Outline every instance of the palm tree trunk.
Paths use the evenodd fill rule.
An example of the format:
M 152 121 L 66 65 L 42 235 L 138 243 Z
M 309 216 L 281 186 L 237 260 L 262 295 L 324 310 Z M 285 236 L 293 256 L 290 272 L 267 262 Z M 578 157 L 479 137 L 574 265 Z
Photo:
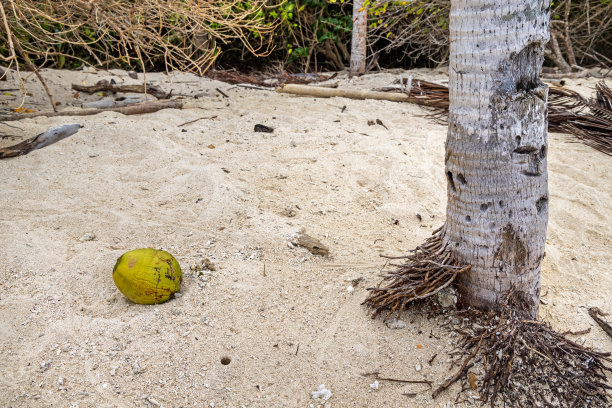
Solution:
M 545 45 L 549 37 L 550 0 L 510 0 L 502 3 L 491 0 L 458 0 L 452 2 L 450 18 L 450 100 L 449 123 L 445 162 L 448 185 L 447 221 L 444 232 L 444 242 L 460 262 L 473 265 L 469 272 L 460 275 L 459 287 L 464 303 L 480 308 L 494 308 L 504 302 L 506 295 L 512 290 L 521 295 L 526 308 L 533 317 L 537 317 L 540 288 L 540 265 L 544 255 L 548 214 L 547 167 L 547 131 L 546 108 L 548 89 L 539 79 Z
M 364 0 L 353 0 L 353 15 L 352 13 L 353 24 L 350 63 L 350 74 L 351 76 L 364 74 L 366 66 L 366 47 L 367 25 L 367 8 Z

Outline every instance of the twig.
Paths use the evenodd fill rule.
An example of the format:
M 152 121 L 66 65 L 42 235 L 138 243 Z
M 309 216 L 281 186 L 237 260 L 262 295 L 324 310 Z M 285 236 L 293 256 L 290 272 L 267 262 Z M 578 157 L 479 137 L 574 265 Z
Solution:
M 217 91 L 223 96 L 226 98 L 229 98 L 229 96 L 221 90 L 219 88 L 215 88 L 216 90 Z
M 215 116 L 206 117 L 202 117 L 192 120 L 188 121 L 178 125 L 177 127 L 181 127 L 185 125 L 193 123 L 201 120 L 210 119 L 214 119 L 218 117 L 217 115 L 213 115 Z
M 604 315 L 601 311 L 601 310 L 595 307 L 591 307 L 590 309 L 589 307 L 589 314 L 602 329 L 611 337 L 612 337 L 612 327 L 606 322 L 602 319 L 598 317 L 598 313 L 600 315 Z
M 377 380 L 395 382 L 401 383 L 418 384 L 428 384 L 431 389 L 432 385 L 432 382 L 428 380 L 408 380 L 392 378 L 385 377 L 381 377 L 379 373 L 380 372 L 372 372 L 368 373 L 364 373 L 361 375 L 365 377 L 372 376 Z

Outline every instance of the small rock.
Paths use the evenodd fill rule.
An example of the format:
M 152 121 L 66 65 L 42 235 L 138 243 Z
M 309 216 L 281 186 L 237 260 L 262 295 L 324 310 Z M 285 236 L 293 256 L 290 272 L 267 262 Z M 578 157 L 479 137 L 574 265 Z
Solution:
M 133 79 L 138 79 L 138 74 L 134 71 L 129 71 L 128 74 L 129 77 Z
M 134 361 L 132 365 L 132 374 L 135 375 L 141 374 L 143 371 L 141 367 L 139 365 L 137 361 Z
M 58 387 L 62 387 L 63 386 L 65 382 L 64 378 L 60 376 L 59 378 L 58 376 Z
M 347 288 L 347 292 L 349 293 L 353 293 L 354 291 L 354 287 L 349 285 Z
M 376 379 L 376 381 L 373 382 L 375 383 L 370 384 L 370 388 L 374 390 L 378 390 L 379 388 L 379 383 Z
M 297 213 L 296 212 L 293 207 L 289 206 L 291 207 L 287 207 L 280 213 L 283 215 L 290 218 L 295 217 Z
M 418 372 L 421 371 L 422 367 L 420 363 L 415 366 L 415 370 Z
M 311 392 L 311 396 L 313 399 L 320 398 L 326 401 L 330 398 L 331 398 L 332 394 L 330 390 L 326 389 L 324 384 L 321 384 L 316 391 Z
M 115 376 L 116 375 L 117 367 L 113 366 L 112 368 L 111 366 L 110 374 L 111 376 Z
M 275 130 L 273 128 L 260 124 L 256 124 L 254 127 L 254 131 L 257 132 L 271 133 Z
M 437 295 L 437 300 L 441 307 L 448 309 L 454 308 L 457 303 L 457 294 L 455 289 L 451 287 L 447 287 L 439 291 Z
M 86 233 L 78 239 L 81 242 L 91 241 L 95 240 L 96 236 L 95 234 L 91 233 Z
M 297 145 L 295 141 L 293 140 L 291 140 L 290 145 L 292 147 L 297 147 Z
M 406 327 L 406 324 L 402 320 L 395 318 L 386 322 L 387 327 L 388 327 L 391 329 L 402 329 Z

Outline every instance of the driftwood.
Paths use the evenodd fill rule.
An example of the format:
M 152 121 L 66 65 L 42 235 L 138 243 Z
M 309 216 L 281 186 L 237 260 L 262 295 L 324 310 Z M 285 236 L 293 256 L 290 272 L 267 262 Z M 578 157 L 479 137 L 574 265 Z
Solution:
M 402 93 L 392 93 L 372 91 L 362 90 L 337 89 L 295 84 L 288 84 L 278 89 L 278 93 L 285 93 L 304 96 L 322 97 L 326 98 L 333 97 L 342 97 L 361 100 L 366 99 L 385 100 L 399 102 L 411 102 L 411 98 L 409 96 Z
M 167 93 L 164 91 L 157 85 L 143 84 L 119 85 L 111 83 L 107 80 L 102 80 L 93 85 L 89 86 L 77 84 L 72 84 L 72 89 L 81 92 L 85 92 L 90 94 L 98 92 L 112 92 L 135 93 L 143 93 L 152 95 L 159 99 L 169 99 L 173 91 Z
M 155 112 L 164 109 L 180 109 L 184 106 L 184 102 L 177 100 L 168 100 L 164 101 L 158 101 L 144 102 L 139 104 L 116 108 L 94 109 L 88 109 L 74 110 L 55 112 L 43 112 L 28 114 L 20 114 L 0 115 L 0 121 L 12 121 L 41 116 L 53 117 L 58 116 L 82 116 L 95 115 L 104 112 L 117 112 L 126 115 L 142 114 Z
M 437 88 L 434 93 L 417 92 L 405 93 L 398 88 L 397 92 L 393 92 L 373 90 L 353 90 L 329 88 L 318 86 L 312 86 L 292 84 L 288 84 L 278 89 L 278 92 L 305 96 L 324 97 L 342 97 L 361 100 L 366 99 L 384 100 L 396 102 L 407 102 L 427 106 L 434 108 L 443 109 L 448 107 L 448 97 L 440 97 L 440 93 Z M 446 88 L 436 84 L 432 84 L 439 87 Z
M 12 146 L 4 148 L 0 148 L 0 159 L 24 155 L 30 152 L 50 145 L 76 133 L 82 126 L 79 124 L 69 124 L 50 129 L 34 137 Z
M 330 250 L 322 243 L 319 240 L 304 233 L 299 233 L 296 237 L 292 242 L 295 245 L 301 246 L 305 248 L 309 251 L 314 255 L 328 256 Z
M 94 101 L 81 104 L 83 108 L 94 108 L 98 109 L 115 108 L 146 102 L 145 96 L 128 96 L 124 97 L 118 97 L 114 98 L 110 97 Z

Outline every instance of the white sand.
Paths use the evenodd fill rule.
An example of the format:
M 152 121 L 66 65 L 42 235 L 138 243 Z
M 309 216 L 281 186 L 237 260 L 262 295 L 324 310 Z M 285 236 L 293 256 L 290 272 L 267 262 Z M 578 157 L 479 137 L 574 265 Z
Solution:
M 446 128 L 420 116 L 426 112 L 414 105 L 390 102 L 298 97 L 242 88 L 185 74 L 150 74 L 147 78 L 176 93 L 205 94 L 194 102 L 199 108 L 132 116 L 108 113 L 87 117 L 35 118 L 0 126 L 2 132 L 29 137 L 61 123 L 82 123 L 83 129 L 63 141 L 21 157 L 0 161 L 0 406 L 25 407 L 193 407 L 274 407 L 343 406 L 348 407 L 441 406 L 456 399 L 459 383 L 433 401 L 428 385 L 381 381 L 377 391 L 370 387 L 374 379 L 360 374 L 375 371 L 399 379 L 430 379 L 435 387 L 451 375 L 447 355 L 453 338 L 435 322 L 414 311 L 402 315 L 407 327 L 393 331 L 361 305 L 384 262 L 378 254 L 401 255 L 421 242 L 444 221 L 446 194 L 443 161 Z M 550 134 L 550 217 L 546 255 L 543 265 L 541 316 L 561 331 L 591 328 L 591 333 L 573 338 L 597 349 L 612 350 L 612 340 L 589 318 L 586 307 L 593 305 L 611 313 L 612 269 L 612 159 L 561 134 Z M 114 263 L 123 252 L 140 247 L 162 248 L 174 254 L 184 270 L 183 296 L 158 306 L 130 304 L 116 289 L 111 276 Z M 87 73 L 45 70 L 44 74 L 62 105 L 99 99 L 97 95 L 74 98 L 69 84 L 115 78 L 116 82 L 138 83 L 121 71 Z M 330 246 L 330 258 L 322 258 L 287 243 L 301 229 Z M 343 77 L 341 86 L 363 89 L 390 85 L 398 74 L 367 75 L 350 83 Z M 39 111 L 49 107 L 35 76 L 26 81 L 30 94 L 23 106 Z M 201 277 L 190 269 L 206 256 L 217 268 Z M 444 73 L 419 70 L 412 75 L 435 81 L 446 81 Z M 321 383 L 333 393 L 328 401 L 310 399 Z M 588 94 L 595 80 L 572 80 L 570 86 Z M 2 94 L 0 108 L 16 107 L 20 99 Z M 272 134 L 252 132 L 257 122 L 275 128 Z M 355 278 L 363 278 L 352 294 L 346 290 Z M 180 127 L 187 120 L 217 116 Z M 378 118 L 388 127 L 366 125 Z M 14 76 L 0 87 L 16 87 Z M 96 236 L 93 241 L 80 241 L 88 232 Z M 232 358 L 229 365 L 220 364 L 223 356 Z M 214 88 L 222 89 L 231 99 L 222 97 Z M 4 139 L 2 147 L 18 142 Z

